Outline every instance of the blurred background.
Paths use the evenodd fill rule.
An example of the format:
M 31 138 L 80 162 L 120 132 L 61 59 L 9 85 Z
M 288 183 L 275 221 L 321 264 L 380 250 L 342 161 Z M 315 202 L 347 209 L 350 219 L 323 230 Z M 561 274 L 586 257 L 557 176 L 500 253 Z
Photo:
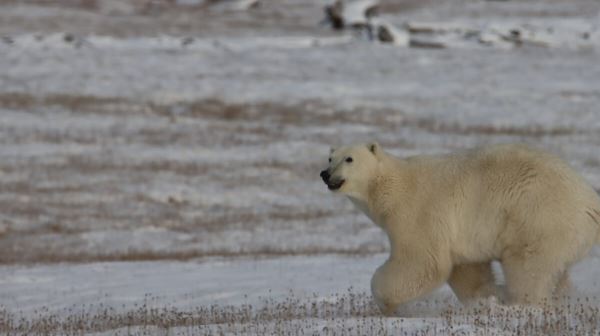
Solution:
M 324 252 L 367 253 L 385 250 L 383 234 L 343 200 L 331 196 L 319 180 L 318 172 L 326 163 L 329 147 L 376 139 L 388 150 L 399 155 L 438 152 L 498 142 L 525 142 L 544 147 L 564 156 L 596 186 L 600 186 L 598 146 L 600 142 L 600 65 L 598 61 L 600 6 L 596 1 L 387 1 L 378 8 L 379 18 L 425 46 L 397 45 L 369 39 L 359 28 L 332 29 L 325 21 L 325 1 L 122 1 L 118 0 L 3 1 L 0 10 L 0 190 L 0 262 L 53 261 L 137 260 L 210 255 L 319 253 Z
M 295 285 L 344 291 L 333 284 L 341 278 L 366 291 L 371 273 L 385 257 L 387 237 L 347 201 L 330 194 L 317 175 L 325 166 L 330 146 L 375 140 L 386 150 L 400 156 L 444 152 L 493 143 L 521 142 L 548 149 L 569 161 L 596 189 L 600 188 L 600 5 L 597 0 L 472 0 L 432 1 L 403 0 L 334 2 L 322 0 L 99 0 L 29 1 L 0 1 L 0 310 L 10 313 L 51 305 L 57 309 L 104 297 L 106 302 L 134 302 L 150 292 L 176 305 L 185 296 L 192 305 L 243 298 L 248 287 L 219 298 L 217 285 L 234 275 L 253 277 L 264 268 L 291 279 L 318 263 L 316 279 L 326 270 L 343 274 Z M 164 278 L 125 299 L 108 287 L 122 287 L 126 293 L 158 273 L 184 274 L 190 277 L 173 296 L 168 286 L 172 278 Z M 276 285 L 255 277 L 253 290 L 266 295 L 269 286 L 287 290 L 290 284 Z M 178 270 L 171 270 L 173 260 L 192 263 Z M 106 287 L 93 280 L 109 271 Z M 86 296 L 76 289 L 80 281 L 88 284 Z M 219 274 L 215 266 L 231 265 Z M 600 265 L 598 250 L 592 262 Z M 270 268 L 253 260 L 267 260 Z M 65 273 L 72 282 L 65 284 Z

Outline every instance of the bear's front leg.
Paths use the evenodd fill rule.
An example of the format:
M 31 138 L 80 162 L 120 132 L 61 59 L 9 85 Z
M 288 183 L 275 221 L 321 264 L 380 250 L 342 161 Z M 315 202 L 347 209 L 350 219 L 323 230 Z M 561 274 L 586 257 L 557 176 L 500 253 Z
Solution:
M 406 303 L 428 293 L 443 284 L 449 276 L 451 267 L 448 262 L 448 265 L 431 262 L 415 259 L 394 259 L 390 258 L 381 266 L 376 271 L 371 280 L 371 286 L 372 294 L 376 303 L 381 311 L 385 316 L 393 316 L 396 310 L 401 304 Z
M 493 296 L 503 302 L 504 296 L 500 287 L 496 284 L 492 269 L 492 262 L 482 262 L 480 263 L 475 263 L 458 265 L 454 266 L 451 274 L 448 283 L 457 297 L 463 304 L 467 305 L 478 299 Z

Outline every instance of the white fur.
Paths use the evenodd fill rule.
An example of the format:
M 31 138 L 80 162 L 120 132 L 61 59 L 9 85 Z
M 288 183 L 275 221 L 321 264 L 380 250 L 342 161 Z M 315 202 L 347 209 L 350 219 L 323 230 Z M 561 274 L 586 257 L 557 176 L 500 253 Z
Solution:
M 498 145 L 446 155 L 412 157 L 400 159 L 385 153 L 378 144 L 374 143 L 340 148 L 332 151 L 329 171 L 332 180 L 345 180 L 338 192 L 345 195 L 377 225 L 387 233 L 390 243 L 390 257 L 373 275 L 371 285 L 374 299 L 385 314 L 392 314 L 400 304 L 413 300 L 447 282 L 462 302 L 482 297 L 503 295 L 495 283 L 490 262 L 496 260 L 501 262 L 506 281 L 506 294 L 508 302 L 539 304 L 557 294 L 562 293 L 569 287 L 568 270 L 571 265 L 586 255 L 594 244 L 600 240 L 600 199 L 594 190 L 568 165 L 553 155 L 521 145 Z M 350 156 L 353 162 L 345 161 Z

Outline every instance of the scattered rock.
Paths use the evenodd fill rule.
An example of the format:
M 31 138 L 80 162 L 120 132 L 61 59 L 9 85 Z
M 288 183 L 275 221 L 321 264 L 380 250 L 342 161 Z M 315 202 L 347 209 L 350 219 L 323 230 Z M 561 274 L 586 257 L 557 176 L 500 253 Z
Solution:
M 374 40 L 384 43 L 388 43 L 400 46 L 407 46 L 409 43 L 409 36 L 406 31 L 380 19 L 376 18 L 378 7 L 378 1 L 374 0 L 358 0 L 350 1 L 336 0 L 334 3 L 325 7 L 325 22 L 331 25 L 332 28 L 338 30 L 349 28 L 359 32 L 365 33 L 369 40 Z
M 71 33 L 66 33 L 64 36 L 65 43 L 66 42 L 70 43 L 74 41 L 75 39 L 74 35 L 70 34 Z
M 406 29 L 412 34 L 443 34 L 447 33 L 466 34 L 470 34 L 479 32 L 479 30 L 470 27 L 459 23 L 428 22 L 410 22 L 406 24 Z
M 334 3 L 325 7 L 326 22 L 330 23 L 334 29 L 343 29 L 347 27 L 360 28 L 364 28 L 370 26 L 370 19 L 376 14 L 378 6 L 378 0 L 358 0 L 350 1 L 336 0 Z
M 169 195 L 167 199 L 167 203 L 174 205 L 181 204 L 184 202 L 183 198 L 178 195 Z
M 324 22 L 330 24 L 333 29 L 340 30 L 345 27 L 345 22 L 342 13 L 342 2 L 337 0 L 334 4 L 325 6 L 325 17 Z
M 496 29 L 492 29 L 491 32 L 496 34 L 500 36 L 502 40 L 509 42 L 516 46 L 520 46 L 526 44 L 539 46 L 548 47 L 553 44 L 552 31 L 550 30 L 543 31 L 541 30 L 537 30 L 531 27 L 514 27 L 507 29 L 502 30 Z
M 181 42 L 182 46 L 184 46 L 184 47 L 189 45 L 193 43 L 194 42 L 194 38 L 192 37 L 186 37 L 184 38 L 183 38 Z
M 399 46 L 408 46 L 410 43 L 410 36 L 408 32 L 402 29 L 400 29 L 386 22 L 380 21 L 381 22 L 374 23 L 374 26 L 377 40 L 384 43 L 388 43 Z
M 235 11 L 244 11 L 257 8 L 261 4 L 260 0 L 221 0 L 219 1 L 215 1 L 214 8 L 217 9 Z
M 65 33 L 63 37 L 63 40 L 67 43 L 71 44 L 77 48 L 78 48 L 84 45 L 88 44 L 88 43 L 84 37 L 71 33 Z
M 414 45 L 425 46 L 436 45 L 437 48 L 441 42 L 447 46 L 454 45 L 459 45 L 474 41 L 481 45 L 499 47 L 503 48 L 522 45 L 526 44 L 538 46 L 549 47 L 560 43 L 556 36 L 554 27 L 537 27 L 525 24 L 517 26 L 503 25 L 495 25 L 487 27 L 474 27 L 459 23 L 444 23 L 410 22 L 405 26 L 415 41 Z
M 478 34 L 477 41 L 481 44 L 487 46 L 502 47 L 506 47 L 513 46 L 513 44 L 506 41 L 503 37 L 496 33 L 490 32 L 480 32 L 482 33 Z
M 443 49 L 447 47 L 443 42 L 432 39 L 429 39 L 421 37 L 411 37 L 409 44 L 410 47 L 415 48 L 437 49 Z

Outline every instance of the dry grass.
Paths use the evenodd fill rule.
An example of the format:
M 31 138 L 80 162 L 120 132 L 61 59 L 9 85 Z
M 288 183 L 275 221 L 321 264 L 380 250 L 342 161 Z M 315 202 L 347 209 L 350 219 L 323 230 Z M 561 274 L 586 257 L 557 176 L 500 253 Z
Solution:
M 61 0 L 60 2 L 56 2 L 41 0 L 4 0 L 3 3 L 6 4 L 26 4 L 30 5 L 34 4 L 36 5 L 55 6 L 71 8 L 92 9 L 96 9 L 98 0 Z
M 71 110 L 85 110 L 90 108 L 108 104 L 114 104 L 127 102 L 123 99 L 119 98 L 108 98 L 92 96 L 60 94 L 54 94 L 45 96 L 41 96 L 15 92 L 4 92 L 0 94 L 0 106 L 14 109 L 27 110 L 37 107 L 46 106 L 59 106 Z
M 325 253 L 362 254 L 382 251 L 383 244 L 340 249 L 335 246 L 320 246 L 285 249 L 275 240 L 271 245 L 240 248 L 236 245 L 226 249 L 220 244 L 195 248 L 187 246 L 167 251 L 129 250 L 107 246 L 107 252 L 85 251 L 82 235 L 100 229 L 130 232 L 147 226 L 193 236 L 198 247 L 212 235 L 216 237 L 228 229 L 251 233 L 263 230 L 300 230 L 314 235 L 322 227 L 331 227 L 338 215 L 325 205 L 279 207 L 274 204 L 262 204 L 261 212 L 238 204 L 215 206 L 204 195 L 219 190 L 260 190 L 279 195 L 308 192 L 302 185 L 320 184 L 318 173 L 322 167 L 317 158 L 307 158 L 305 153 L 284 157 L 280 154 L 262 153 L 265 159 L 204 161 L 193 157 L 180 160 L 162 156 L 168 151 L 182 151 L 182 159 L 191 149 L 208 150 L 217 154 L 222 149 L 244 152 L 250 147 L 258 153 L 264 145 L 281 144 L 339 144 L 352 137 L 381 133 L 381 144 L 387 148 L 420 149 L 410 136 L 416 132 L 468 136 L 557 137 L 578 131 L 570 128 L 510 125 L 505 126 L 460 124 L 447 120 L 411 115 L 398 111 L 363 108 L 340 109 L 319 101 L 307 101 L 296 104 L 261 103 L 234 104 L 212 99 L 167 104 L 126 98 L 60 94 L 0 93 L 0 106 L 27 114 L 33 124 L 8 121 L 0 129 L 5 147 L 22 146 L 27 151 L 8 157 L 0 163 L 0 184 L 5 196 L 0 202 L 1 221 L 0 246 L 0 263 L 116 261 L 189 259 L 208 256 L 267 255 L 292 255 Z M 71 127 L 57 128 L 43 125 L 50 111 L 60 111 L 58 121 L 74 121 Z M 49 149 L 53 155 L 29 150 L 38 146 Z M 100 118 L 108 123 L 95 126 L 93 121 Z M 121 155 L 123 147 L 131 152 L 131 157 Z M 350 227 L 343 234 L 362 232 Z M 331 131 L 348 127 L 348 133 Z M 145 157 L 136 156 L 138 148 Z M 188 194 L 189 186 L 195 189 Z
M 94 332 L 106 332 L 110 334 L 143 335 L 208 335 L 241 334 L 264 335 L 268 334 L 285 335 L 460 335 L 473 333 L 483 335 L 597 335 L 600 331 L 600 308 L 594 305 L 595 299 L 579 299 L 563 305 L 547 305 L 542 308 L 500 306 L 494 303 L 483 303 L 471 308 L 452 308 L 450 302 L 424 301 L 413 305 L 414 309 L 421 311 L 430 311 L 427 317 L 386 318 L 381 316 L 367 293 L 356 293 L 351 287 L 346 293 L 334 295 L 326 300 L 315 299 L 298 299 L 291 291 L 284 301 L 276 301 L 272 298 L 264 298 L 259 305 L 244 304 L 236 306 L 205 306 L 184 310 L 168 307 L 157 307 L 149 294 L 143 302 L 129 310 L 99 305 L 89 305 L 82 307 L 72 307 L 62 313 L 52 314 L 43 309 L 34 316 L 26 318 L 0 310 L 0 332 L 9 335 L 77 335 Z M 443 309 L 441 315 L 434 312 Z
M 251 258 L 258 259 L 265 258 L 299 256 L 322 256 L 326 255 L 359 256 L 370 255 L 385 252 L 385 248 L 381 246 L 366 246 L 359 248 L 345 248 L 316 246 L 312 247 L 289 249 L 273 247 L 269 247 L 246 249 L 211 249 L 206 251 L 200 250 L 168 251 L 138 250 L 132 249 L 120 252 L 103 253 L 93 253 L 82 251 L 76 254 L 63 251 L 59 249 L 46 249 L 44 253 L 25 253 L 21 251 L 13 251 L 6 249 L 0 251 L 0 265 L 25 264 L 85 263 L 96 262 L 124 262 L 147 261 L 186 261 L 190 260 L 215 257 L 222 258 Z
M 355 124 L 375 126 L 381 129 L 417 128 L 429 132 L 468 135 L 474 134 L 487 135 L 506 135 L 535 137 L 579 134 L 583 131 L 567 127 L 547 127 L 540 125 L 514 126 L 480 125 L 465 125 L 455 122 L 450 122 L 428 117 L 406 117 L 402 111 L 376 110 L 369 108 L 357 108 L 349 110 L 334 109 L 321 101 L 307 101 L 294 105 L 284 105 L 269 103 L 241 104 L 231 104 L 218 100 L 210 99 L 166 105 L 153 102 L 136 102 L 116 97 L 102 97 L 60 94 L 41 97 L 20 93 L 1 93 L 0 98 L 0 106 L 20 110 L 29 110 L 43 106 L 59 106 L 68 110 L 83 113 L 123 115 L 151 115 L 165 117 L 173 121 L 179 118 L 196 118 L 229 121 L 266 121 L 281 125 L 300 125 Z M 266 135 L 273 132 L 277 133 L 280 129 L 257 126 L 240 130 L 247 132 Z M 150 138 L 157 138 L 157 131 L 147 130 L 145 135 Z
M 490 335 L 597 335 L 600 331 L 600 308 L 596 297 L 576 298 L 572 299 L 567 297 L 559 299 L 563 304 L 545 304 L 541 307 L 507 306 L 481 303 L 474 307 L 457 309 L 448 311 L 443 314 L 446 325 L 451 329 L 455 325 L 470 325 L 477 326 L 481 334 Z
M 183 327 L 193 331 L 191 334 L 220 334 L 233 331 L 242 332 L 255 331 L 258 335 L 269 330 L 271 322 L 277 324 L 276 328 L 283 330 L 290 324 L 299 322 L 308 324 L 310 319 L 322 319 L 327 321 L 340 318 L 376 316 L 376 310 L 366 294 L 356 294 L 349 290 L 348 294 L 337 296 L 334 303 L 313 301 L 307 302 L 295 298 L 292 292 L 284 302 L 275 302 L 272 298 L 264 299 L 259 308 L 248 304 L 237 306 L 221 306 L 215 305 L 186 310 L 180 310 L 176 308 L 153 308 L 151 295 L 146 296 L 145 300 L 134 309 L 121 312 L 113 307 L 93 306 L 68 308 L 66 317 L 59 314 L 45 314 L 43 309 L 35 317 L 28 319 L 0 310 L 0 332 L 13 335 L 52 334 L 64 334 L 68 335 L 102 331 L 120 328 L 127 328 L 127 334 L 131 334 L 132 328 L 140 328 L 141 334 L 153 329 L 167 330 Z
M 427 118 L 410 120 L 406 124 L 428 131 L 438 133 L 447 133 L 468 135 L 472 134 L 491 135 L 501 135 L 524 136 L 534 137 L 551 136 L 558 136 L 580 133 L 582 131 L 567 127 L 552 127 L 550 128 L 539 125 L 517 126 L 473 125 L 464 125 L 457 123 L 451 123 L 441 122 L 435 119 Z

